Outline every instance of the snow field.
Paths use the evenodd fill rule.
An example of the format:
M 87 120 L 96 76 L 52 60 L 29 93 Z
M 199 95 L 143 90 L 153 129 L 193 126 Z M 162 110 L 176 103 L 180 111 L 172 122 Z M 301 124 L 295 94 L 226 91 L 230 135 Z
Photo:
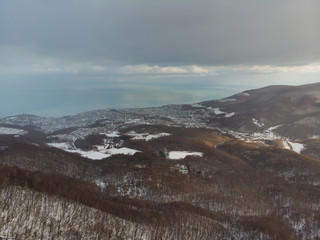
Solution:
M 97 147 L 97 151 L 93 150 L 89 151 L 85 151 L 78 149 L 72 149 L 71 145 L 70 144 L 65 142 L 66 143 L 48 143 L 48 145 L 57 148 L 61 149 L 68 152 L 77 153 L 84 157 L 94 160 L 101 160 L 110 156 L 118 154 L 133 155 L 137 152 L 141 152 L 140 151 L 124 147 L 123 148 L 119 148 L 105 149 L 104 146 L 95 146 Z
M 172 134 L 166 133 L 153 134 L 145 133 L 139 134 L 133 131 L 132 131 L 128 133 L 128 135 L 134 137 L 131 139 L 136 140 L 141 140 L 150 141 L 150 140 L 166 136 L 170 136 Z
M 172 160 L 184 159 L 185 157 L 190 156 L 197 156 L 202 157 L 203 155 L 203 153 L 201 152 L 197 152 L 181 151 L 170 151 L 168 154 L 168 158 Z
M 0 135 L 23 135 L 28 133 L 29 132 L 20 129 L 12 128 L 4 127 L 0 127 Z
M 207 108 L 213 110 L 214 114 L 216 115 L 220 115 L 224 114 L 226 118 L 234 116 L 236 114 L 233 112 L 229 113 L 221 111 L 220 108 L 209 108 L 211 107 Z
M 288 140 L 283 140 L 283 144 L 285 149 L 288 149 L 296 152 L 300 154 L 303 149 L 304 151 L 304 145 L 300 143 L 291 142 Z
M 103 134 L 108 137 L 113 138 L 120 137 L 119 132 L 117 131 L 112 131 L 114 132 L 109 132 L 105 134 L 106 133 L 100 133 Z
M 266 130 L 262 132 L 258 132 L 250 133 L 250 134 L 231 131 L 229 133 L 236 137 L 236 138 L 249 142 L 263 142 L 263 140 L 275 140 L 279 139 L 282 140 L 283 146 L 283 148 L 291 150 L 296 152 L 300 154 L 305 148 L 303 144 L 294 142 L 291 142 L 289 139 L 282 137 L 276 133 L 272 131 L 278 128 L 282 126 L 281 125 L 277 125 L 277 126 L 270 127 Z M 260 127 L 263 127 L 264 125 L 263 123 L 259 123 L 256 119 L 252 119 L 254 124 L 255 124 Z

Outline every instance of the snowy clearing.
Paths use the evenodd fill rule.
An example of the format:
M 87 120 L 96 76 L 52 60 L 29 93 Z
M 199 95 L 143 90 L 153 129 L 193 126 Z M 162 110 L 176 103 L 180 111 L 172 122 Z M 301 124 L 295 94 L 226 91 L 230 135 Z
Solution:
M 233 112 L 229 113 L 221 111 L 220 108 L 207 108 L 213 110 L 214 114 L 217 115 L 223 115 L 221 114 L 225 115 L 224 117 L 228 118 L 233 116 L 236 114 Z
M 75 150 L 66 150 L 66 151 L 74 153 L 77 153 L 84 157 L 94 160 L 101 160 L 103 159 L 111 156 L 111 154 L 106 154 L 96 151 L 83 151 L 79 149 Z
M 132 131 L 128 133 L 128 135 L 133 137 L 133 140 L 143 140 L 150 141 L 150 140 L 166 136 L 170 136 L 172 134 L 166 133 L 153 134 L 145 133 L 139 134 L 133 131 Z
M 304 145 L 303 144 L 290 142 L 291 146 L 292 146 L 292 150 L 298 153 L 301 153 L 302 150 L 304 150 Z
M 226 113 L 225 117 L 228 118 L 234 116 L 236 114 L 233 112 L 229 113 Z
M 183 159 L 188 156 L 197 156 L 202 157 L 203 155 L 203 153 L 201 152 L 197 152 L 181 151 L 170 151 L 168 155 L 168 158 L 172 160 Z
M 195 108 L 204 108 L 204 106 L 198 103 L 193 104 L 191 106 Z
M 64 150 L 71 148 L 71 145 L 68 143 L 65 142 L 61 143 L 47 143 L 49 146 L 57 148 Z
M 272 131 L 272 130 L 277 128 L 281 126 L 282 125 L 278 125 L 278 126 L 271 127 L 264 131 L 263 132 L 245 133 L 231 131 L 227 132 L 239 139 L 249 142 L 257 142 L 264 143 L 265 140 L 275 140 L 279 139 L 282 140 L 283 146 L 283 148 L 291 150 L 296 152 L 300 154 L 305 148 L 303 144 L 289 141 L 288 139 L 281 136 L 273 132 Z
M 262 132 L 244 133 L 242 132 L 228 131 L 228 133 L 239 139 L 249 142 L 259 142 L 263 143 L 263 141 L 268 140 L 272 140 L 283 139 L 283 137 L 282 137 L 277 134 L 273 132 L 268 130 L 265 130 Z
M 109 149 L 105 152 L 111 155 L 122 154 L 129 155 L 133 155 L 138 152 L 140 152 L 140 151 L 124 147 L 122 148 L 118 148 L 120 149 L 116 148 Z
M 120 137 L 119 132 L 118 131 L 114 131 L 112 132 L 104 133 L 100 133 L 103 134 L 108 137 L 113 138 Z
M 296 152 L 300 154 L 303 149 L 304 151 L 304 145 L 300 143 L 297 143 L 291 142 L 288 140 L 283 140 L 283 144 L 285 149 L 288 149 Z
M 77 153 L 84 157 L 94 160 L 100 160 L 104 158 L 109 157 L 112 155 L 110 154 L 106 154 L 96 151 L 83 151 L 79 149 L 72 149 L 72 148 L 71 144 L 65 142 L 63 143 L 48 143 L 48 145 L 53 147 L 58 148 L 65 151 L 73 153 Z
M 23 135 L 28 133 L 29 132 L 20 129 L 12 128 L 4 127 L 0 127 L 0 135 Z
M 73 149 L 73 148 L 70 143 L 63 142 L 65 143 L 48 143 L 48 145 L 57 148 L 61 149 L 65 151 L 73 153 L 77 153 L 84 157 L 94 160 L 101 160 L 110 156 L 118 154 L 133 155 L 137 152 L 141 152 L 140 151 L 128 148 L 123 147 L 118 149 L 119 148 L 106 149 L 102 146 L 95 146 L 97 147 L 97 151 L 93 150 L 89 151 L 84 151 L 80 149 Z
M 214 113 L 214 114 L 218 115 L 223 114 L 225 114 L 225 112 L 223 112 L 218 108 L 212 108 L 212 109 Z

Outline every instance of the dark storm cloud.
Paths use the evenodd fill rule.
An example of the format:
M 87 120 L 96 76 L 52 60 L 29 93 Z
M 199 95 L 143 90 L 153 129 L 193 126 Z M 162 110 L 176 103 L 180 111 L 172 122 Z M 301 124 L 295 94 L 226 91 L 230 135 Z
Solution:
M 98 64 L 110 64 L 127 65 L 144 64 L 165 66 L 170 65 L 188 65 L 192 64 L 205 65 L 253 64 L 303 64 L 319 60 L 320 52 L 320 29 L 317 25 L 320 21 L 320 2 L 316 0 L 270 0 L 266 1 L 242 0 L 200 1 L 156 1 L 148 0 L 90 1 L 78 0 L 64 1 L 58 0 L 54 1 L 32 0 L 28 1 L 8 0 L 1 0 L 0 5 L 0 48 L 2 52 L 8 48 L 22 50 L 18 59 L 25 61 L 32 58 L 31 54 L 44 58 L 48 57 L 73 62 L 92 62 Z M 2 63 L 7 56 L 1 55 Z

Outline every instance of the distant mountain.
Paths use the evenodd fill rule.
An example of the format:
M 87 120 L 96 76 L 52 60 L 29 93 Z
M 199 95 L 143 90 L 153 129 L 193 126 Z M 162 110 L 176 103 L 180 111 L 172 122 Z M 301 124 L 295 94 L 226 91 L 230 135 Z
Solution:
M 320 135 L 320 83 L 300 86 L 272 86 L 254 90 L 250 90 L 221 100 L 201 103 L 208 107 L 218 107 L 224 111 L 237 113 L 231 118 L 221 118 L 212 122 L 211 125 L 221 127 L 230 128 L 234 130 L 247 132 L 261 130 L 266 130 L 271 127 L 276 127 L 275 132 L 287 137 L 298 139 L 311 137 L 316 135 Z
M 59 118 L 44 118 L 31 115 L 19 115 L 0 119 L 0 123 L 3 123 L 22 126 L 33 126 L 44 132 L 48 133 L 67 128 L 82 127 L 96 124 L 129 122 L 127 120 L 134 120 L 148 122 L 154 124 L 162 124 L 174 126 L 217 127 L 242 132 L 263 131 L 273 127 L 274 132 L 283 136 L 296 139 L 303 139 L 315 136 L 320 135 L 320 83 L 300 86 L 271 86 L 259 89 L 249 90 L 224 99 L 202 102 L 197 104 L 173 105 L 151 108 L 115 109 L 97 110 Z

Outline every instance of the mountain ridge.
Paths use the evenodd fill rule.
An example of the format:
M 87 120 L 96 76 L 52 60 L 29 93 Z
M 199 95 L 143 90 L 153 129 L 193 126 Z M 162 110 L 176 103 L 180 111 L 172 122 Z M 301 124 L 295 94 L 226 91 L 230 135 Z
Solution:
M 275 132 L 286 137 L 304 138 L 316 135 L 320 135 L 320 123 L 319 119 L 320 115 L 320 83 L 297 86 L 276 85 L 245 91 L 220 100 L 214 100 L 201 102 L 193 104 L 177 104 L 167 105 L 160 107 L 136 108 L 94 110 L 73 115 L 56 118 L 45 118 L 32 115 L 20 115 L 8 117 L 0 119 L 0 123 L 22 126 L 32 125 L 45 132 L 53 132 L 64 128 L 79 127 L 83 127 L 98 123 L 103 121 L 108 122 L 124 122 L 129 119 L 145 119 L 158 118 L 158 122 L 149 120 L 150 123 L 186 126 L 226 128 L 235 131 L 246 132 L 254 130 L 266 130 L 271 127 L 282 125 Z M 304 126 L 308 129 L 312 125 L 313 133 L 309 130 L 299 133 L 291 134 L 290 129 L 294 128 L 298 129 Z M 253 119 L 255 119 L 260 123 L 260 127 Z

